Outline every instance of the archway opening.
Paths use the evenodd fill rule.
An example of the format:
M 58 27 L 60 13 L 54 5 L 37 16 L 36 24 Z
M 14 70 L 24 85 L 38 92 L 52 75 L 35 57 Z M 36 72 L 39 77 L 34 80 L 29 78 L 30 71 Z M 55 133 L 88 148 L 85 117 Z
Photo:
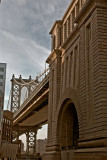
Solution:
M 61 150 L 69 150 L 76 149 L 78 147 L 79 131 L 79 126 L 77 114 L 75 107 L 76 106 L 72 103 L 67 103 L 69 104 L 65 104 L 64 107 L 63 112 L 62 110 L 61 123 L 60 138 L 60 142 Z
M 21 94 L 20 105 L 21 106 L 28 97 L 28 89 L 25 85 L 21 90 Z

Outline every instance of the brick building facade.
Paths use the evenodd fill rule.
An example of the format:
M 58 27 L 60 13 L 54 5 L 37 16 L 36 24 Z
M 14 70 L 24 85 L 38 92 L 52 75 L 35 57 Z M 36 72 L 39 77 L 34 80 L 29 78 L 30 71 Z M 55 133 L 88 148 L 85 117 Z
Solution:
M 13 113 L 7 110 L 5 110 L 3 111 L 2 126 L 2 135 L 1 139 L 0 154 L 0 159 L 11 159 L 15 160 L 19 153 L 20 156 L 21 150 L 21 142 L 20 140 L 16 142 L 11 141 L 13 140 Z
M 0 63 L 0 144 L 1 146 L 1 142 L 2 128 L 2 124 L 1 119 L 2 121 L 3 114 L 4 100 L 5 90 L 5 86 L 6 72 L 6 63 Z
M 48 130 L 48 140 L 46 152 L 43 159 L 50 160 L 93 160 L 106 160 L 107 158 L 107 0 L 72 0 L 69 6 L 61 20 L 56 21 L 52 27 L 50 32 L 52 39 L 52 50 L 46 62 L 49 63 L 50 68 L 49 89 Z

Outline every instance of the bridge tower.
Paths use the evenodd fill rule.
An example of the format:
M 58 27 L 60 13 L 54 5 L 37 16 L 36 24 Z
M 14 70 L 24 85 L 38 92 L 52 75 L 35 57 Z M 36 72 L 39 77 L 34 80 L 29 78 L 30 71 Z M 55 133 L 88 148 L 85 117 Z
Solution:
M 37 129 L 28 129 L 26 133 L 27 141 L 26 152 L 28 153 L 33 152 L 31 153 L 36 154 L 36 141 Z
M 37 79 L 36 81 L 32 81 L 31 76 L 29 76 L 29 79 L 22 79 L 22 77 L 20 74 L 19 78 L 15 78 L 14 73 L 11 80 L 11 109 L 10 107 L 11 112 L 16 112 L 20 107 L 23 102 L 24 101 L 28 98 L 38 83 Z M 22 93 L 23 89 L 25 93 L 26 92 L 25 96 L 23 97 Z

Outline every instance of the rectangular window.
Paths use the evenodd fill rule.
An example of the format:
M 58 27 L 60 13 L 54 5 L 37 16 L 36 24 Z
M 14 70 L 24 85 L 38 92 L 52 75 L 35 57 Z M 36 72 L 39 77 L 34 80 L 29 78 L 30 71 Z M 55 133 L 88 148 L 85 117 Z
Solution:
M 0 75 L 0 79 L 3 79 L 3 75 Z
M 3 86 L 3 82 L 0 82 L 0 86 Z
M 0 98 L 2 95 L 2 90 L 0 90 Z
M 3 72 L 4 72 L 4 68 L 2 67 L 0 67 L 0 71 Z

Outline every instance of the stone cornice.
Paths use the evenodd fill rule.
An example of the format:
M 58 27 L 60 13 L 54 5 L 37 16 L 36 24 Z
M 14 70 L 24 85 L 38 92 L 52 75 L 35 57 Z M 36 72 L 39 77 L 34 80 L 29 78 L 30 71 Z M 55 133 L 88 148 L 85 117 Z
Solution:
M 56 58 L 57 57 L 62 55 L 62 54 L 61 50 L 57 49 L 54 49 L 49 56 L 46 61 L 46 63 L 51 64 Z
M 64 21 L 64 19 L 68 13 L 72 6 L 75 1 L 76 0 L 72 0 L 67 9 L 63 17 L 62 16 L 62 21 Z
M 46 61 L 46 63 L 51 64 L 52 62 L 52 60 L 53 62 L 56 57 L 54 50 L 53 50 L 49 56 Z
M 52 32 L 57 24 L 61 24 L 62 23 L 61 20 L 56 20 L 53 25 L 49 33 L 50 34 L 52 34 Z

